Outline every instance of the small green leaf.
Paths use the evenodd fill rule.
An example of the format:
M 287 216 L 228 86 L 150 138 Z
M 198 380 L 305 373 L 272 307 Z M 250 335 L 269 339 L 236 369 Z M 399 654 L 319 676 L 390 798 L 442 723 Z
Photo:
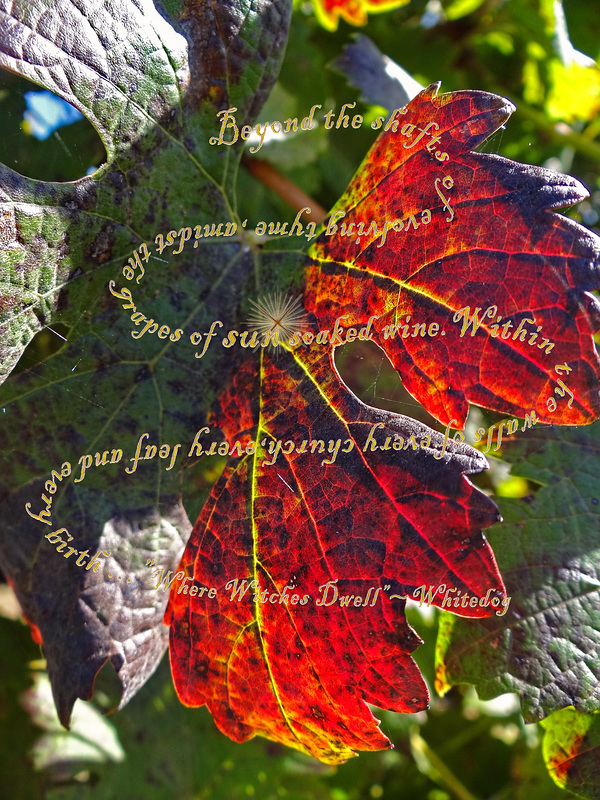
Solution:
M 455 20 L 465 16 L 474 12 L 484 3 L 484 0 L 453 0 L 445 9 L 445 14 L 448 20 Z
M 578 712 L 573 708 L 566 708 L 553 714 L 541 723 L 545 730 L 543 744 L 543 754 L 550 774 L 557 785 L 580 797 L 595 800 L 600 797 L 600 713 L 586 714 Z
M 24 705 L 31 715 L 34 723 L 45 731 L 35 744 L 33 751 L 34 766 L 37 770 L 52 769 L 55 773 L 69 769 L 73 762 L 88 763 L 121 762 L 126 758 L 113 725 L 90 703 L 79 703 L 74 712 L 69 731 L 65 731 L 57 718 L 49 680 L 45 673 L 40 673 L 35 678 L 34 685 L 24 695 L 22 699 Z

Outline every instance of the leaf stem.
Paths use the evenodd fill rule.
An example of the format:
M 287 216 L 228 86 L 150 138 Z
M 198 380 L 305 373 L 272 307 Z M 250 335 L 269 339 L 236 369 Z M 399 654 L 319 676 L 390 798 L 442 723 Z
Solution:
M 541 112 L 524 103 L 521 99 L 517 100 L 510 98 L 517 107 L 517 114 L 520 113 L 525 117 L 531 121 L 554 141 L 563 146 L 567 146 L 571 147 L 581 154 L 597 162 L 600 162 L 600 145 L 585 135 L 572 130 L 568 133 L 564 133 L 556 129 L 556 123 L 551 121 Z
M 318 224 L 326 218 L 327 212 L 314 200 L 307 195 L 303 191 L 266 161 L 261 159 L 244 156 L 242 160 L 243 166 L 256 178 L 277 194 L 296 211 L 309 207 L 312 214 L 311 219 Z
M 448 767 L 430 747 L 417 731 L 415 730 L 411 732 L 410 741 L 411 749 L 419 770 L 437 783 L 440 783 L 450 790 L 458 800 L 478 800 L 478 798 L 469 791 L 451 771 Z

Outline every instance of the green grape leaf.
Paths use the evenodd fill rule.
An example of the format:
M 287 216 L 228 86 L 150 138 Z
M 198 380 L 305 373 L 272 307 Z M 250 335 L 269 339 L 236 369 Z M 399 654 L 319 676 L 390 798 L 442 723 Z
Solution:
M 551 776 L 557 785 L 580 797 L 592 800 L 600 799 L 600 716 L 597 712 L 593 714 L 580 713 L 573 708 L 566 708 L 554 713 L 541 723 L 545 731 L 543 742 L 543 752 L 545 761 Z
M 4 523 L 0 538 L 0 562 L 43 645 L 60 720 L 67 725 L 75 698 L 90 698 L 96 673 L 110 659 L 123 684 L 122 706 L 154 671 L 166 647 L 168 631 L 161 623 L 168 595 L 157 591 L 152 567 L 175 568 L 192 527 L 180 502 L 182 486 L 189 486 L 190 508 L 197 513 L 202 499 L 202 479 L 180 471 L 190 440 L 206 419 L 206 411 L 226 373 L 215 369 L 212 352 L 200 363 L 182 331 L 203 330 L 209 318 L 234 319 L 255 266 L 253 256 L 236 237 L 203 236 L 180 253 L 162 252 L 154 243 L 157 235 L 211 221 L 236 221 L 231 197 L 242 148 L 215 148 L 209 141 L 219 129 L 218 111 L 235 106 L 241 119 L 252 121 L 275 81 L 289 22 L 288 4 L 274 0 L 223 2 L 211 7 L 184 0 L 174 19 L 149 1 L 75 4 L 65 0 L 0 0 L 0 65 L 36 82 L 76 106 L 95 126 L 106 149 L 106 162 L 95 173 L 68 184 L 34 181 L 0 165 L 0 374 L 6 377 L 35 333 L 58 322 L 66 344 L 40 364 L 30 364 L 26 353 L 19 371 L 0 390 L 2 413 L 0 502 Z M 170 257 L 177 283 L 165 281 Z M 139 441 L 141 462 L 134 458 Z
M 437 689 L 443 692 L 456 683 L 473 683 L 485 700 L 510 690 L 520 694 L 525 721 L 536 721 L 570 704 L 582 712 L 596 711 L 600 674 L 600 549 L 598 534 L 600 524 L 599 461 L 600 423 L 583 428 L 537 428 L 512 443 L 506 455 L 513 464 L 511 473 L 541 484 L 535 494 L 519 499 L 499 499 L 499 507 L 505 520 L 489 533 L 511 602 L 505 614 L 498 613 L 489 619 L 466 622 L 446 613 L 441 620 L 437 649 Z

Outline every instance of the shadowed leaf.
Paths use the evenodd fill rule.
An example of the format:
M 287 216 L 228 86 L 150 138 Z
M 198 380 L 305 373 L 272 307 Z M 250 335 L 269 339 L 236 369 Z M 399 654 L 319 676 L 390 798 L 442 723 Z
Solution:
M 465 626 L 459 619 L 445 614 L 440 627 L 437 658 L 437 689 L 443 691 L 458 682 L 473 683 L 484 700 L 510 690 L 519 693 L 526 721 L 538 720 L 570 704 L 587 713 L 596 710 L 600 671 L 597 654 L 600 643 L 599 516 L 600 499 L 598 495 L 600 423 L 586 429 L 537 431 L 510 445 L 507 456 L 513 463 L 512 472 L 541 484 L 535 495 L 518 500 L 500 499 L 499 504 L 504 521 L 490 533 L 511 602 L 506 614 Z
M 155 669 L 166 648 L 167 632 L 161 623 L 167 597 L 156 591 L 150 562 L 175 569 L 191 527 L 179 500 L 183 484 L 194 497 L 189 506 L 196 515 L 203 499 L 194 475 L 180 473 L 190 437 L 202 424 L 220 378 L 209 353 L 200 372 L 193 349 L 181 339 L 184 329 L 201 330 L 212 315 L 234 316 L 254 262 L 237 238 L 200 240 L 175 257 L 154 247 L 155 235 L 207 220 L 231 218 L 230 198 L 240 150 L 223 153 L 209 144 L 219 109 L 233 106 L 252 119 L 273 83 L 287 30 L 286 4 L 264 1 L 250 14 L 251 3 L 221 2 L 215 8 L 183 2 L 178 20 L 171 22 L 150 2 L 72 2 L 0 2 L 0 64 L 28 77 L 72 103 L 96 126 L 107 150 L 107 163 L 93 175 L 68 184 L 36 183 L 0 165 L 0 253 L 3 377 L 8 373 L 34 333 L 52 321 L 66 325 L 67 341 L 58 353 L 6 382 L 0 393 L 2 407 L 1 560 L 30 622 L 41 636 L 60 719 L 67 725 L 75 698 L 90 698 L 95 675 L 108 658 L 123 682 L 122 706 Z M 71 472 L 49 486 L 51 473 L 68 462 Z M 133 280 L 128 262 L 133 252 L 140 256 Z M 170 257 L 176 282 L 165 280 Z M 95 567 L 87 561 L 100 551 Z M 195 393 L 187 391 L 192 377 Z

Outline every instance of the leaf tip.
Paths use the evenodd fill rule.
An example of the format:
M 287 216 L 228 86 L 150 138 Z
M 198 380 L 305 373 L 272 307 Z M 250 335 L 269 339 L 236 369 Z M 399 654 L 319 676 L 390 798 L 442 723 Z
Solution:
M 441 79 L 436 82 L 432 83 L 428 86 L 422 91 L 421 96 L 424 99 L 430 100 L 434 98 L 438 95 L 439 90 L 441 86 Z

